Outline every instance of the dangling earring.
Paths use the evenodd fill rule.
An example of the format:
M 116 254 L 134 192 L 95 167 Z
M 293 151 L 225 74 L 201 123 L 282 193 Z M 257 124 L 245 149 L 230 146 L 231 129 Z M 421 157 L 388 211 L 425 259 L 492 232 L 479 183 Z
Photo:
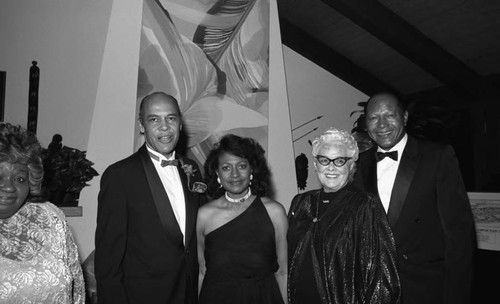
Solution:
M 220 187 L 218 188 L 222 188 L 222 186 L 221 181 L 219 177 L 217 177 L 217 182 L 219 183 Z
M 253 175 L 252 173 L 250 176 L 250 180 L 249 185 L 252 185 Z

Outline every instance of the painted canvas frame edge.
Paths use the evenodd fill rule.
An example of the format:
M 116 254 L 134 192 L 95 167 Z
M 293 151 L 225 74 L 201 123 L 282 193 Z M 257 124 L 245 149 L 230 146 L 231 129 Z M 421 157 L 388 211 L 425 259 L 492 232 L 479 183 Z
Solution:
M 477 240 L 477 248 L 487 250 L 500 251 L 500 193 L 470 192 L 468 194 L 475 223 Z

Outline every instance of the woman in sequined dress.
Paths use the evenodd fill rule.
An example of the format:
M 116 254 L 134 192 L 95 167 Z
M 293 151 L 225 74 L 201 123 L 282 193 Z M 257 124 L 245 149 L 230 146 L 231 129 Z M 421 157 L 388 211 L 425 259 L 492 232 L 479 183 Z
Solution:
M 331 128 L 312 142 L 312 154 L 315 160 L 314 165 L 322 188 L 296 195 L 292 201 L 288 216 L 289 220 L 288 242 L 289 250 L 289 304 L 350 304 L 366 303 L 381 304 L 400 303 L 400 285 L 397 270 L 395 244 L 381 203 L 373 196 L 359 190 L 351 185 L 359 152 L 355 139 L 346 131 Z

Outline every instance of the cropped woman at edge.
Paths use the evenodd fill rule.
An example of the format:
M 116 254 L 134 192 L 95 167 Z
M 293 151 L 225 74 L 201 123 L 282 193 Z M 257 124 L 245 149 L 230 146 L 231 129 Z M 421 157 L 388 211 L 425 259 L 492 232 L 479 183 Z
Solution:
M 85 299 L 84 280 L 75 242 L 61 210 L 49 202 L 39 202 L 43 172 L 41 156 L 42 149 L 35 135 L 9 123 L 0 123 L 0 303 L 59 303 L 63 304 L 84 303 Z

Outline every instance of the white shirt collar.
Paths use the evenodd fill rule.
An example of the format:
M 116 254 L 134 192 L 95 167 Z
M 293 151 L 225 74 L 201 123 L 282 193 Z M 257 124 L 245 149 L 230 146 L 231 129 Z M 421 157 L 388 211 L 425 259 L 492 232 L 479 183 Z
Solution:
M 158 157 L 158 161 L 165 160 L 174 160 L 175 158 L 175 150 L 174 150 L 169 158 L 167 158 L 159 152 L 155 151 L 152 149 L 146 144 L 146 145 L 148 152 Z

